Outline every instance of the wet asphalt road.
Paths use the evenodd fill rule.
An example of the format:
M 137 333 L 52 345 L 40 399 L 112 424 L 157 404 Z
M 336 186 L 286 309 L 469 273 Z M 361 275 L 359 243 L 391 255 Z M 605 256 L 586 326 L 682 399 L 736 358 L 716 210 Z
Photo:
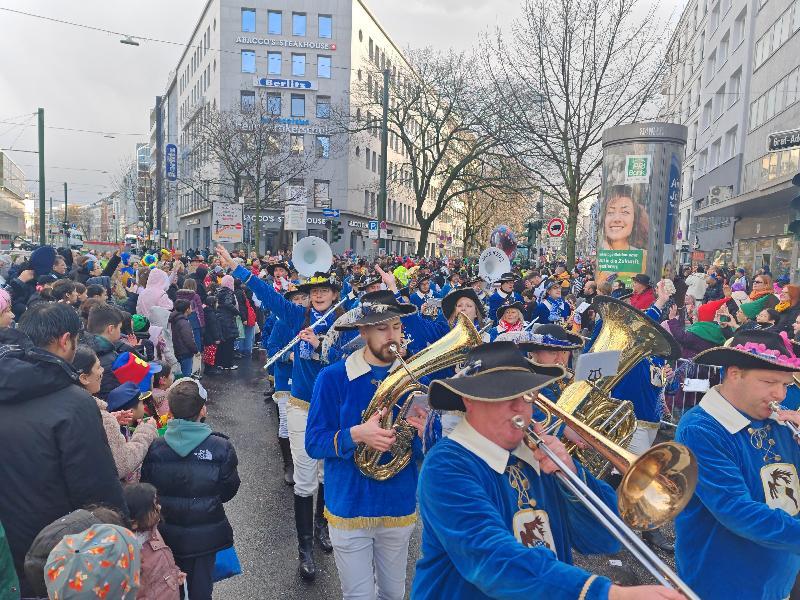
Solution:
M 241 487 L 236 497 L 225 506 L 233 527 L 236 547 L 242 566 L 243 574 L 215 585 L 214 599 L 265 600 L 269 599 L 304 600 L 341 598 L 334 557 L 315 549 L 318 571 L 317 580 L 309 585 L 296 577 L 297 551 L 293 512 L 293 496 L 290 488 L 283 483 L 280 455 L 277 443 L 277 413 L 274 403 L 263 402 L 264 379 L 260 361 L 242 359 L 239 370 L 213 377 L 203 377 L 203 383 L 209 391 L 209 423 L 213 429 L 229 436 L 238 452 Z M 576 557 L 576 563 L 595 573 L 608 576 L 623 584 L 654 583 L 651 577 L 626 553 L 613 556 Z M 419 555 L 420 527 L 412 537 L 407 574 L 408 590 L 413 576 L 414 564 Z

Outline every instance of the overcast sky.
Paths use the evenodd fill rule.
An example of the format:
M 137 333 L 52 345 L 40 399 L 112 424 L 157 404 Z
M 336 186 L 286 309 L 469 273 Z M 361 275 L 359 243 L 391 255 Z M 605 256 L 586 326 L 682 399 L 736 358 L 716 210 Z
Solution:
M 19 15 L 0 10 L 0 54 L 3 58 L 0 73 L 0 148 L 15 148 L 7 154 L 24 169 L 32 196 L 38 195 L 37 154 L 26 152 L 37 149 L 35 110 L 39 107 L 45 108 L 45 126 L 99 131 L 103 133 L 85 133 L 47 128 L 45 134 L 45 147 L 47 195 L 63 202 L 63 181 L 69 182 L 69 202 L 88 203 L 112 191 L 112 179 L 125 158 L 133 156 L 136 142 L 148 140 L 149 112 L 157 95 L 163 92 L 169 71 L 175 66 L 181 51 L 180 46 L 145 41 L 137 47 L 120 44 L 117 36 Z M 399 47 L 418 46 L 469 48 L 483 32 L 498 26 L 507 26 L 518 13 L 520 0 L 368 0 L 368 4 Z M 0 0 L 0 7 L 8 8 L 141 36 L 186 43 L 205 0 L 139 0 L 135 2 L 92 0 L 69 2 L 50 0 Z M 683 0 L 665 0 L 669 5 L 683 5 Z

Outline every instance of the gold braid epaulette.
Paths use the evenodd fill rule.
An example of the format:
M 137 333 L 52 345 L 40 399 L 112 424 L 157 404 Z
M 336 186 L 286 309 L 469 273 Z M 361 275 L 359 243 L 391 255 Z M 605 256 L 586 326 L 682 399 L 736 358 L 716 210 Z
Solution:
M 354 517 L 348 518 L 332 515 L 326 506 L 324 510 L 324 515 L 330 526 L 340 529 L 349 530 L 380 527 L 390 528 L 403 527 L 414 524 L 417 520 L 417 514 L 415 513 L 409 515 L 396 517 L 391 516 L 375 517 Z

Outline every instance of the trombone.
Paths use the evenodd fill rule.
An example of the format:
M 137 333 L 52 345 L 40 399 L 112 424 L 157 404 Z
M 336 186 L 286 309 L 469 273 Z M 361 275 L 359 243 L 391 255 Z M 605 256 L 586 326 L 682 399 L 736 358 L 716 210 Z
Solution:
M 697 463 L 689 448 L 674 442 L 657 444 L 638 457 L 619 446 L 559 407 L 539 393 L 536 397 L 526 396 L 537 407 L 558 417 L 615 467 L 624 476 L 617 492 L 619 516 L 603 502 L 579 476 L 574 473 L 544 442 L 541 436 L 534 431 L 535 421 L 518 415 L 512 418 L 514 426 L 525 431 L 525 443 L 533 449 L 540 449 L 560 469 L 555 474 L 561 482 L 611 534 L 621 542 L 661 585 L 678 590 L 690 600 L 700 599 L 637 535 L 632 529 L 646 530 L 656 528 L 679 513 L 691 499 L 697 482 Z

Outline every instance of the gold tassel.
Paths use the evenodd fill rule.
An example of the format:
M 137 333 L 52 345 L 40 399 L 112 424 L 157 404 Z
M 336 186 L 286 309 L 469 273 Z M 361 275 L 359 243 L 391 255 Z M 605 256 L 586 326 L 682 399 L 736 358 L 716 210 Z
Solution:
M 409 515 L 397 517 L 386 516 L 382 517 L 359 517 L 345 518 L 332 515 L 326 506 L 324 510 L 324 515 L 330 526 L 334 527 L 338 529 L 349 530 L 382 527 L 403 527 L 414 524 L 417 519 L 417 514 L 413 513 Z

